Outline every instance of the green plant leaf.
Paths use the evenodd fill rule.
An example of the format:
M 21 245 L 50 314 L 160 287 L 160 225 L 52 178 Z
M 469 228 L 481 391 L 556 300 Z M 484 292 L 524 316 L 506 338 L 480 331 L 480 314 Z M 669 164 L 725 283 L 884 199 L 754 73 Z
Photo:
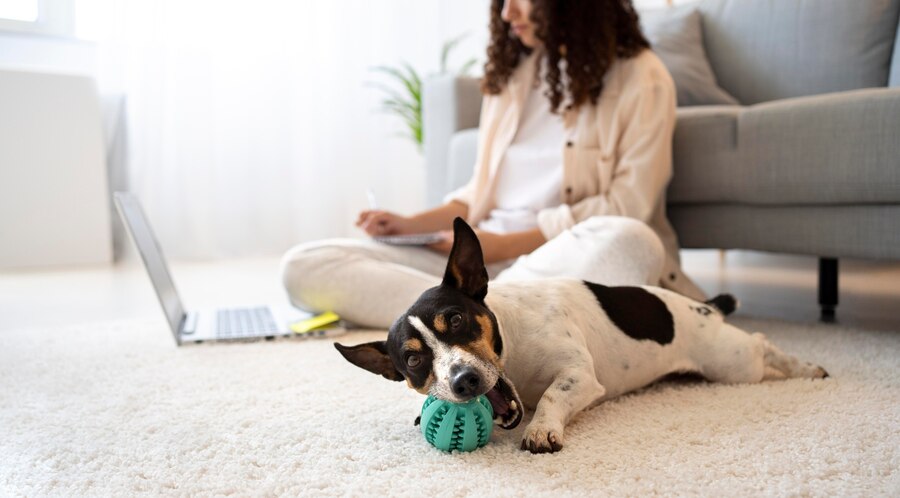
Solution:
M 382 110 L 389 113 L 394 114 L 401 118 L 405 120 L 417 120 L 418 118 L 416 112 L 405 107 L 399 106 L 392 104 L 382 104 Z
M 399 67 L 385 66 L 375 66 L 369 70 L 383 74 L 401 85 L 400 90 L 380 82 L 370 82 L 366 85 L 377 89 L 385 94 L 386 98 L 381 101 L 381 111 L 395 116 L 403 120 L 408 132 L 407 137 L 411 139 L 421 148 L 423 141 L 422 103 L 422 79 L 420 75 L 409 63 L 404 61 Z M 470 33 L 466 32 L 442 44 L 440 63 L 440 74 L 446 73 L 449 56 L 452 51 Z M 465 75 L 478 61 L 473 57 L 460 67 L 458 74 Z
M 410 95 L 405 95 L 391 88 L 381 85 L 369 85 L 380 90 L 391 100 L 408 104 L 412 106 L 421 106 L 422 101 L 414 98 Z
M 396 78 L 402 82 L 406 81 L 405 77 L 399 69 L 388 66 L 376 66 L 371 68 L 372 71 L 384 73 L 385 74 Z
M 469 70 L 478 62 L 476 58 L 471 58 L 473 59 L 470 59 L 459 69 L 457 74 L 462 75 L 468 75 Z
M 397 89 L 393 88 L 381 83 L 375 82 L 366 82 L 365 86 L 376 89 L 386 94 L 390 97 L 398 100 L 402 100 L 408 97 L 408 95 L 401 94 Z
M 421 94 L 422 82 L 420 77 L 413 67 L 408 63 L 404 62 L 403 65 L 407 71 L 408 75 L 408 80 L 410 83 L 407 88 L 416 100 L 421 100 Z
M 393 108 L 409 112 L 413 114 L 418 114 L 421 109 L 416 103 L 401 100 L 391 99 L 384 99 L 381 104 L 386 107 Z
M 447 71 L 447 64 L 450 52 L 464 39 L 469 36 L 469 32 L 465 32 L 446 42 L 442 46 L 440 61 L 440 74 L 445 74 Z
M 381 111 L 396 116 L 403 120 L 408 132 L 408 138 L 412 139 L 421 149 L 423 133 L 422 114 L 422 79 L 417 71 L 408 62 L 403 62 L 400 67 L 378 66 L 371 68 L 372 71 L 384 74 L 402 85 L 402 89 L 398 90 L 382 83 L 367 83 L 371 86 L 385 93 L 387 97 L 381 101 Z
M 385 66 L 379 66 L 372 69 L 374 70 L 386 74 L 398 80 L 415 99 L 420 99 L 421 80 L 415 70 L 407 63 L 403 63 L 403 68 L 406 69 L 409 74 L 404 74 L 401 69 Z

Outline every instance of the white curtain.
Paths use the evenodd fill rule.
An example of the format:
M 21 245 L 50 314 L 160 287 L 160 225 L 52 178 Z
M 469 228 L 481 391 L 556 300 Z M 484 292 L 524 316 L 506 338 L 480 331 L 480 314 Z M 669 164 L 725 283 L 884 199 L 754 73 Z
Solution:
M 76 25 L 78 36 L 98 42 L 98 80 L 102 92 L 124 94 L 127 104 L 128 172 L 130 188 L 139 195 L 168 257 L 175 259 L 200 259 L 276 255 L 298 242 L 326 237 L 359 235 L 351 225 L 358 211 L 367 206 L 366 189 L 373 189 L 382 207 L 408 213 L 423 208 L 423 159 L 411 141 L 396 137 L 404 130 L 400 121 L 377 111 L 382 94 L 365 83 L 385 80 L 370 69 L 377 65 L 396 65 L 404 59 L 427 74 L 437 69 L 441 43 L 461 33 L 471 33 L 450 58 L 458 64 L 474 56 L 483 61 L 487 38 L 488 0 L 77 0 Z

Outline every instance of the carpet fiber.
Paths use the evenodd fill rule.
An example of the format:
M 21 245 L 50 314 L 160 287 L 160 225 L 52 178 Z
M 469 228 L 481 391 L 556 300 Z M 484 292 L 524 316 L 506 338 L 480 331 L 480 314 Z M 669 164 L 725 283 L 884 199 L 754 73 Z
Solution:
M 535 456 L 517 449 L 527 419 L 511 433 L 496 429 L 488 446 L 470 454 L 446 454 L 429 447 L 413 422 L 424 398 L 404 386 L 362 371 L 344 361 L 327 341 L 224 344 L 175 348 L 162 322 L 119 322 L 76 327 L 0 333 L 0 495 L 304 495 L 521 496 L 526 494 L 581 495 L 741 495 L 898 496 L 900 484 L 900 334 L 739 318 L 732 321 L 746 329 L 765 332 L 782 349 L 824 366 L 833 377 L 825 380 L 792 380 L 753 385 L 720 385 L 682 380 L 660 383 L 581 414 L 568 428 L 562 453 Z M 383 332 L 354 333 L 339 339 L 349 344 L 384 337 Z

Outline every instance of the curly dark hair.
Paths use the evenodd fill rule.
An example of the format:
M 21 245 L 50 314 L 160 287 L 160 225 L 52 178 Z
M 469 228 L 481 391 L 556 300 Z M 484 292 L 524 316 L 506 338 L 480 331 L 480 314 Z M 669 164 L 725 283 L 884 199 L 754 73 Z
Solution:
M 535 27 L 535 35 L 545 47 L 547 62 L 546 82 L 549 88 L 546 94 L 551 103 L 551 111 L 557 113 L 568 91 L 572 106 L 576 108 L 587 102 L 596 105 L 603 88 L 603 78 L 616 58 L 632 58 L 651 45 L 641 32 L 637 15 L 631 0 L 532 0 L 531 20 Z M 492 0 L 490 26 L 491 39 L 487 51 L 488 59 L 484 68 L 485 77 L 482 82 L 482 91 L 487 94 L 500 94 L 523 56 L 532 51 L 510 32 L 510 25 L 501 18 L 504 0 Z M 564 63 L 568 85 L 564 84 L 560 68 L 561 59 Z

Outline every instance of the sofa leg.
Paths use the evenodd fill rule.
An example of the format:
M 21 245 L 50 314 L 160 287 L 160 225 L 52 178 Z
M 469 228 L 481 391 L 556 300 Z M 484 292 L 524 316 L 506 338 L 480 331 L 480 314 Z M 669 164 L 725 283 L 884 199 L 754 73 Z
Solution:
M 819 258 L 819 276 L 818 301 L 821 307 L 821 322 L 835 323 L 836 317 L 835 313 L 838 302 L 838 259 L 834 258 Z

